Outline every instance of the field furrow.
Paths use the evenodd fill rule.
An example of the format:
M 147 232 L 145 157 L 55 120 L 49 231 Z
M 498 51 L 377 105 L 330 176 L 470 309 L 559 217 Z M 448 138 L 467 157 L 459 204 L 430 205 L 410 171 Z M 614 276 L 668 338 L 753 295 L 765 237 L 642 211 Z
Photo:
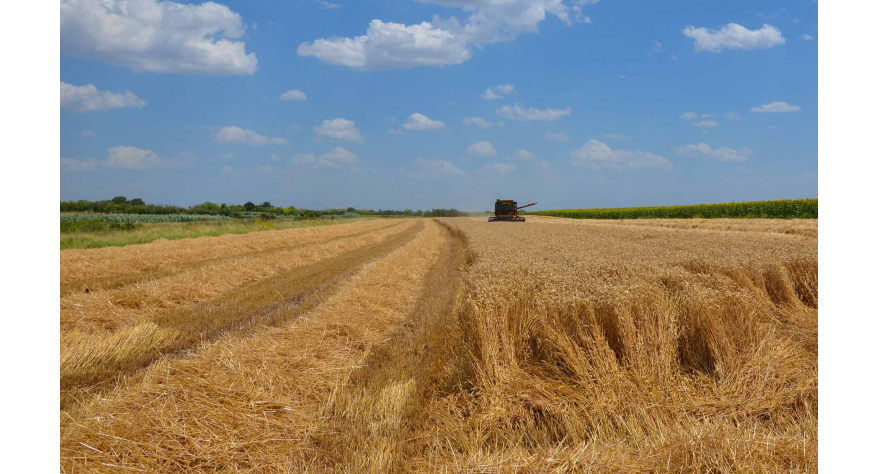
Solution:
M 348 274 L 367 262 L 385 255 L 412 239 L 424 225 L 422 221 L 409 221 L 403 231 L 385 235 L 380 231 L 375 232 L 371 240 L 361 245 L 340 248 L 332 256 L 323 252 L 315 264 L 291 267 L 233 291 L 228 291 L 216 299 L 197 304 L 175 307 L 140 322 L 129 324 L 111 333 L 90 333 L 68 330 L 62 331 L 61 346 L 61 373 L 62 405 L 71 403 L 96 385 L 110 381 L 115 377 L 144 367 L 165 354 L 191 348 L 200 342 L 212 339 L 225 331 L 247 329 L 256 324 L 274 324 L 291 318 L 317 305 L 325 293 Z
M 279 472 L 300 472 L 317 469 L 327 461 L 316 450 L 321 437 L 331 432 L 324 409 L 343 389 L 352 371 L 370 361 L 374 348 L 387 342 L 417 310 L 429 274 L 436 275 L 427 282 L 440 283 L 446 278 L 448 256 L 453 249 L 447 232 L 434 222 L 409 227 L 412 238 L 381 253 L 375 252 L 334 292 L 324 292 L 317 305 L 284 319 L 290 323 L 263 329 L 244 337 L 232 334 L 202 347 L 189 358 L 164 357 L 145 371 L 143 377 L 79 407 L 62 421 L 61 450 L 63 471 L 112 472 L 121 468 L 161 472 L 209 472 L 249 470 Z M 283 287 L 301 279 L 287 279 L 267 285 L 263 293 L 254 296 L 253 304 L 271 305 Z M 444 290 L 446 295 L 458 291 L 455 283 Z

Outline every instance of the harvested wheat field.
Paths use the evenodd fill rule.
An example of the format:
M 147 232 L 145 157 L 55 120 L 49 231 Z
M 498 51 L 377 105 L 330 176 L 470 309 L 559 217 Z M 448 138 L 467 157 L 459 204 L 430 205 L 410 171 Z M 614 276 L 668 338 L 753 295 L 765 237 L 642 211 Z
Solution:
M 61 251 L 61 466 L 65 472 L 816 472 L 818 460 L 818 221 L 701 221 L 597 222 L 529 217 L 526 223 L 487 222 L 470 218 L 375 220 L 342 225 L 155 243 L 117 248 Z

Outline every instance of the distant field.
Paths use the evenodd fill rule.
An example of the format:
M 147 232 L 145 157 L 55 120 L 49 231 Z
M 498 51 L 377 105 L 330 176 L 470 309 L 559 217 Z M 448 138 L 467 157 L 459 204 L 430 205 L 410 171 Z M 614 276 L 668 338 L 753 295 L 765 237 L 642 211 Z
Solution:
M 526 214 L 582 219 L 628 219 L 651 218 L 727 218 L 818 219 L 818 199 L 798 199 L 796 200 L 780 200 L 674 206 L 612 208 L 548 210 L 523 213 Z

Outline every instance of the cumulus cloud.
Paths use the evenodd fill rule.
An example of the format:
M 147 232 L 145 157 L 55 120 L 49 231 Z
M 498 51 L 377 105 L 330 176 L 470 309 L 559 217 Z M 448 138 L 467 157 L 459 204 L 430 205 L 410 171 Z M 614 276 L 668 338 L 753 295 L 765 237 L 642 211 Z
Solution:
M 678 155 L 693 158 L 700 158 L 728 162 L 745 162 L 754 152 L 748 148 L 741 148 L 738 150 L 725 146 L 713 149 L 707 144 L 703 143 L 697 144 L 690 144 L 678 147 L 674 150 Z
M 109 149 L 107 158 L 104 163 L 105 167 L 112 168 L 133 169 L 138 170 L 145 169 L 156 168 L 162 165 L 163 161 L 157 154 L 150 150 L 145 150 L 130 146 L 120 146 Z
M 318 136 L 328 138 L 356 143 L 363 142 L 363 138 L 358 129 L 353 121 L 342 118 L 325 120 L 321 125 L 314 127 L 314 131 Z
M 798 38 L 802 40 L 803 41 L 812 41 L 814 38 L 810 35 L 805 33 Z
M 543 137 L 543 138 L 548 139 L 559 141 L 568 141 L 569 139 L 568 135 L 564 133 L 556 133 L 548 131 L 548 133 L 547 131 Z
M 468 153 L 472 155 L 479 156 L 497 156 L 497 153 L 493 146 L 491 142 L 485 141 L 481 141 L 468 146 Z
M 513 157 L 514 158 L 521 161 L 528 162 L 534 159 L 536 156 L 535 154 L 524 149 L 521 149 L 514 152 Z
M 562 109 L 556 109 L 548 108 L 544 110 L 540 110 L 535 108 L 524 108 L 518 102 L 513 106 L 504 106 L 496 110 L 496 114 L 504 118 L 512 120 L 541 121 L 550 121 L 557 120 L 565 116 L 571 115 L 570 108 Z
M 217 3 L 187 4 L 154 0 L 61 0 L 60 11 L 61 54 L 101 61 L 139 71 L 170 73 L 227 75 L 253 75 L 258 67 L 255 53 L 246 54 L 244 41 L 232 41 L 243 37 L 246 29 L 240 16 L 228 7 Z
M 60 81 L 60 106 L 64 109 L 76 112 L 85 112 L 129 108 L 140 108 L 148 104 L 129 90 L 122 93 L 115 93 L 107 91 L 99 91 L 92 83 L 81 86 L 73 85 Z
M 514 86 L 510 84 L 505 84 L 487 88 L 481 96 L 482 99 L 487 100 L 493 100 L 502 98 L 503 96 L 511 94 L 514 90 Z
M 416 175 L 422 177 L 437 177 L 445 175 L 460 175 L 464 174 L 461 170 L 452 163 L 445 160 L 428 160 L 420 158 L 414 161 L 416 168 Z
M 778 29 L 765 23 L 761 29 L 751 30 L 735 23 L 730 23 L 719 30 L 709 30 L 704 27 L 697 28 L 693 26 L 687 26 L 683 31 L 683 35 L 694 39 L 696 52 L 720 52 L 724 49 L 737 49 L 741 50 L 766 49 L 785 44 L 785 39 Z
M 419 113 L 414 113 L 409 116 L 407 122 L 402 126 L 407 130 L 430 130 L 441 129 L 445 127 L 445 123 L 437 120 L 432 120 L 426 116 Z
M 93 159 L 82 160 L 78 160 L 69 158 L 61 157 L 60 160 L 60 166 L 62 170 L 78 171 L 83 170 L 92 170 L 97 169 L 98 165 L 97 161 Z
M 692 112 L 686 112 L 681 115 L 681 119 L 688 121 L 693 120 L 699 117 L 698 113 Z
M 355 166 L 358 162 L 355 154 L 341 147 L 336 147 L 332 150 L 319 156 L 318 156 L 316 164 L 318 168 L 338 168 L 342 166 Z
M 297 49 L 297 54 L 301 56 L 313 56 L 325 63 L 350 67 L 365 70 L 376 70 L 413 67 L 418 66 L 438 66 L 459 64 L 471 58 L 471 52 L 465 39 L 438 28 L 427 22 L 408 26 L 397 23 L 386 23 L 374 18 L 371 22 L 366 35 L 350 38 L 341 38 L 319 39 L 311 43 L 301 43 Z
M 704 121 L 694 122 L 693 121 L 692 125 L 703 128 L 710 127 L 715 127 L 720 125 L 720 124 L 714 121 L 710 120 L 702 120 Z
M 752 107 L 750 111 L 757 113 L 781 113 L 802 111 L 801 107 L 784 102 L 778 101 L 768 103 Z
M 462 122 L 467 125 L 475 125 L 481 128 L 491 128 L 493 125 L 493 123 L 482 118 L 478 117 L 467 117 L 462 120 Z
M 632 169 L 652 168 L 663 169 L 672 169 L 672 164 L 665 158 L 656 154 L 639 151 L 615 150 L 606 144 L 592 138 L 585 145 L 571 153 L 573 165 L 579 167 L 587 167 L 597 170 L 603 169 L 618 170 L 627 168 Z
M 280 100 L 289 101 L 298 101 L 307 100 L 306 94 L 299 90 L 290 90 L 280 95 Z
M 470 59 L 472 47 L 490 43 L 513 40 L 518 34 L 538 32 L 538 24 L 544 20 L 548 12 L 567 24 L 571 24 L 570 11 L 576 12 L 576 21 L 589 22 L 589 18 L 582 15 L 581 10 L 584 4 L 594 2 L 576 0 L 571 8 L 559 0 L 421 0 L 425 2 L 462 9 L 468 14 L 461 22 L 456 16 L 445 19 L 436 14 L 432 21 L 409 25 L 386 22 L 375 19 L 371 21 L 365 35 L 353 37 L 333 37 L 300 44 L 296 52 L 302 56 L 313 56 L 328 64 L 342 65 L 362 70 L 404 68 L 420 66 L 442 66 L 459 64 Z
M 245 130 L 236 126 L 228 126 L 222 128 L 219 132 L 214 135 L 215 140 L 222 143 L 237 143 L 260 146 L 271 145 L 288 145 L 289 143 L 286 139 L 277 137 L 270 137 L 261 135 L 251 130 Z

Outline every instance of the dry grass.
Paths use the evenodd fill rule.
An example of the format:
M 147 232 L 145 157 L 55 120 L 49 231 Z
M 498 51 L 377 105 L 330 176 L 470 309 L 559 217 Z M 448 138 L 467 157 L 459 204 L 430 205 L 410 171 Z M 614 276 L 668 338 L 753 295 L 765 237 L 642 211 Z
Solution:
M 120 468 L 158 472 L 208 472 L 248 470 L 279 472 L 301 472 L 318 463 L 313 439 L 324 430 L 325 417 L 320 416 L 322 405 L 343 387 L 350 371 L 362 365 L 374 346 L 383 342 L 406 320 L 418 299 L 426 275 L 446 249 L 443 233 L 437 224 L 430 223 L 417 237 L 388 255 L 366 265 L 316 308 L 299 316 L 294 322 L 280 327 L 263 329 L 246 338 L 231 335 L 214 343 L 204 345 L 190 358 L 165 358 L 150 367 L 139 382 L 124 384 L 105 397 L 97 398 L 62 419 L 62 463 L 64 471 L 114 472 Z
M 215 298 L 111 331 L 93 333 L 105 343 L 83 340 L 81 351 L 102 345 L 135 348 L 147 357 L 109 351 L 96 367 L 131 375 L 100 396 L 85 397 L 62 414 L 62 463 L 64 471 L 249 472 L 815 472 L 818 467 L 818 242 L 807 233 L 776 234 L 785 222 L 767 222 L 753 228 L 672 228 L 663 225 L 600 223 L 531 218 L 524 224 L 488 223 L 466 218 L 439 220 L 451 233 L 430 222 L 372 231 L 333 243 L 344 246 L 335 255 L 222 290 Z M 150 354 L 171 329 L 174 338 L 188 338 L 185 354 Z M 370 237 L 371 241 L 349 247 L 347 243 Z M 254 259 L 252 267 L 270 264 Z

